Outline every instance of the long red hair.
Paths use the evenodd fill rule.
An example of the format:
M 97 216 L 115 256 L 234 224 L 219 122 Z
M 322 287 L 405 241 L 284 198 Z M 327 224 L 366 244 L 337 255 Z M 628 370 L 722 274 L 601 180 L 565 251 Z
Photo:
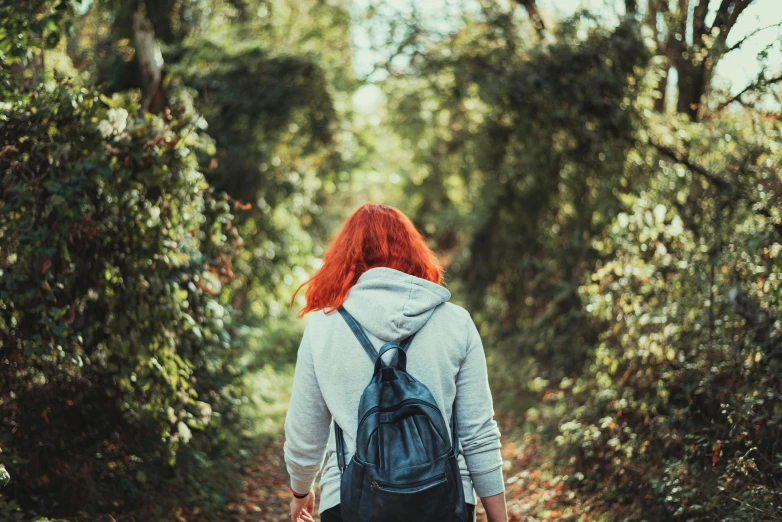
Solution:
M 427 245 L 423 236 L 410 219 L 398 209 L 385 205 L 366 203 L 356 210 L 345 223 L 326 254 L 322 266 L 314 276 L 300 285 L 293 294 L 290 305 L 291 311 L 296 296 L 303 286 L 309 285 L 306 291 L 306 306 L 299 311 L 297 319 L 309 312 L 323 309 L 330 313 L 343 304 L 348 293 L 364 272 L 374 267 L 388 267 L 440 284 L 443 278 L 443 268 L 436 256 Z

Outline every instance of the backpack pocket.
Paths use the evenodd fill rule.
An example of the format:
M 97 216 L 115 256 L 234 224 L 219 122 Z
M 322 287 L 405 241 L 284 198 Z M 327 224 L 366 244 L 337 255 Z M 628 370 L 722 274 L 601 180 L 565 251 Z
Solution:
M 452 451 L 450 438 L 440 412 L 433 404 L 413 398 L 391 408 L 376 407 L 365 414 L 360 423 L 357 432 L 357 458 L 368 464 L 387 470 L 401 469 L 427 465 L 447 455 Z
M 449 489 L 449 482 L 445 473 L 424 480 L 401 484 L 393 484 L 376 480 L 370 480 L 365 484 L 358 511 L 358 520 L 365 522 L 444 522 L 453 520 L 454 509 Z
M 378 480 L 370 481 L 370 486 L 374 489 L 392 493 L 405 494 L 409 494 L 418 493 L 437 486 L 442 483 L 446 483 L 447 479 L 445 473 L 443 473 L 438 476 L 429 479 L 401 485 L 396 484 L 392 484 Z

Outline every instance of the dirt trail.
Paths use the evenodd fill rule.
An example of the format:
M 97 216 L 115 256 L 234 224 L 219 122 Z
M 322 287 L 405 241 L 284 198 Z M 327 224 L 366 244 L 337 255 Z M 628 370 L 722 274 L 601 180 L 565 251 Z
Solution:
M 229 504 L 225 520 L 240 522 L 265 522 L 290 521 L 289 504 L 291 496 L 288 490 L 288 478 L 283 457 L 283 439 L 279 438 L 268 444 L 251 465 L 245 468 L 245 476 L 242 491 L 238 491 L 235 500 Z
M 550 459 L 553 448 L 541 448 L 539 441 L 533 437 L 510 440 L 503 436 L 503 454 L 509 517 L 511 522 L 535 522 L 549 520 L 576 521 L 593 521 L 627 517 L 630 513 L 631 507 L 607 506 L 594 497 L 585 497 L 567 486 L 564 477 L 555 474 Z M 256 522 L 289 521 L 288 504 L 290 499 L 284 462 L 282 456 L 282 438 L 268 445 L 257 457 L 254 463 L 246 468 L 244 490 L 238 492 L 225 519 L 229 521 Z M 485 514 L 479 504 L 477 522 L 486 522 Z

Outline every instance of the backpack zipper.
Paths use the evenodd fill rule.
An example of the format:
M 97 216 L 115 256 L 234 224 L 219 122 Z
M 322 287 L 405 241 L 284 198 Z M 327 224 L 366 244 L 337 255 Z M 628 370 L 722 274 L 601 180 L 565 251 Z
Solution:
M 388 411 L 392 411 L 400 408 L 406 405 L 411 404 L 420 404 L 426 406 L 433 409 L 439 413 L 441 413 L 440 409 L 435 405 L 427 401 L 419 399 L 407 399 L 403 401 L 392 407 L 384 407 L 376 406 L 367 411 L 361 419 L 358 424 L 359 428 L 369 415 L 377 412 Z
M 376 480 L 369 481 L 372 488 L 393 493 L 416 493 L 447 482 L 447 476 L 443 473 L 432 478 L 427 479 L 411 483 L 401 484 L 393 484 Z

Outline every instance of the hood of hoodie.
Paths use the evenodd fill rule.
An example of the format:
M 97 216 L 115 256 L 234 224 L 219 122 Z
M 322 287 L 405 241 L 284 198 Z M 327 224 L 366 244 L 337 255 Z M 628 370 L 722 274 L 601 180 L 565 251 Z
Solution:
M 417 332 L 428 320 L 437 306 L 449 300 L 451 296 L 449 290 L 439 284 L 387 267 L 376 267 L 368 270 L 360 276 L 356 284 L 350 289 L 343 306 L 360 324 L 365 330 L 385 341 L 399 341 Z

